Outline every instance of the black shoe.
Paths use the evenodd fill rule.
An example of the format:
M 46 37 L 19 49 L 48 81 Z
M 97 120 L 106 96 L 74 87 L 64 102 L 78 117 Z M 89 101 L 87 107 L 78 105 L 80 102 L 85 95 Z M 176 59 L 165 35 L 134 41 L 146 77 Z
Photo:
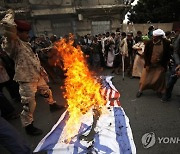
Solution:
M 58 103 L 54 103 L 49 105 L 50 107 L 50 111 L 52 112 L 63 109 L 65 107 L 61 105 L 56 104 Z
M 171 98 L 168 98 L 165 96 L 163 96 L 161 100 L 162 103 L 166 103 L 171 100 L 169 99 Z
M 43 131 L 41 129 L 34 127 L 32 123 L 28 125 L 25 127 L 25 129 L 27 134 L 34 136 L 42 135 L 43 133 Z
M 143 92 L 138 91 L 136 95 L 137 98 L 141 97 L 142 93 Z

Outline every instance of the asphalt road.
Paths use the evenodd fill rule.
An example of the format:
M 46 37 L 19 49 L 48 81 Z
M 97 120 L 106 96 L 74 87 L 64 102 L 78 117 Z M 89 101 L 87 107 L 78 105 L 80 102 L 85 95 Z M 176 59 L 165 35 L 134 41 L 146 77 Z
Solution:
M 129 118 L 134 140 L 137 150 L 137 154 L 180 154 L 180 109 L 180 79 L 176 84 L 173 91 L 172 100 L 167 103 L 162 103 L 156 95 L 156 93 L 151 90 L 144 91 L 143 96 L 137 99 L 135 95 L 138 89 L 139 78 L 131 79 L 126 76 L 124 81 L 122 79 L 122 75 L 116 75 L 111 73 L 112 69 L 105 69 L 100 75 L 113 75 L 114 77 L 112 81 L 121 94 L 120 100 L 123 108 Z M 27 135 L 24 130 L 21 126 L 20 119 L 9 121 L 28 141 L 30 144 L 32 149 L 34 149 L 42 138 L 50 131 L 53 126 L 57 121 L 61 115 L 66 109 L 52 113 L 50 112 L 48 104 L 44 103 L 43 98 L 37 95 L 37 108 L 35 112 L 35 125 L 43 129 L 44 133 L 40 136 L 34 137 Z M 63 80 L 59 83 L 55 84 L 50 84 L 52 89 L 55 100 L 60 104 L 66 104 L 66 102 L 62 95 L 62 91 L 59 87 L 63 84 Z M 148 148 L 144 148 L 141 140 L 143 135 L 152 131 L 155 135 L 155 143 L 152 147 Z M 4 148 L 0 147 L 0 154 L 9 154 Z M 12 104 L 18 109 L 19 104 Z M 174 143 L 170 142 L 171 139 L 175 141 Z M 40 154 L 45 154 L 45 152 L 41 152 Z

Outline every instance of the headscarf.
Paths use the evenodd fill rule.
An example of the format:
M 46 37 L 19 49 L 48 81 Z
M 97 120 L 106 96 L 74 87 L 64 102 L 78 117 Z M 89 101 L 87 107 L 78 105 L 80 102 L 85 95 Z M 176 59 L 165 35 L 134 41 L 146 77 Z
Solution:
M 153 31 L 153 36 L 163 36 L 161 37 L 165 38 L 165 32 L 161 29 L 157 29 Z

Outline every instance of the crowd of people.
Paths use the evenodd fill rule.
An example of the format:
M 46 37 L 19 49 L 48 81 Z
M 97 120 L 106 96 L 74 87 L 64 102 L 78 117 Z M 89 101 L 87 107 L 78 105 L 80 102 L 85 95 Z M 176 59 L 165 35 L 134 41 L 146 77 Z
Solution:
M 53 44 L 59 39 L 56 35 L 52 35 L 50 38 L 44 35 L 40 35 L 39 37 L 33 37 L 30 39 L 28 34 L 32 26 L 28 22 L 21 20 L 14 20 L 14 11 L 10 10 L 1 21 L 1 25 L 4 29 L 4 35 L 1 39 L 0 56 L 0 109 L 1 113 L 0 124 L 0 144 L 8 143 L 4 146 L 10 151 L 14 150 L 21 151 L 28 154 L 30 150 L 18 133 L 14 131 L 12 127 L 6 120 L 19 117 L 14 108 L 3 93 L 3 88 L 7 89 L 11 97 L 13 102 L 22 102 L 22 111 L 20 115 L 22 125 L 27 133 L 31 135 L 40 135 L 43 133 L 41 129 L 35 127 L 33 123 L 34 119 L 34 113 L 36 106 L 35 94 L 38 91 L 48 104 L 52 112 L 63 108 L 63 106 L 56 103 L 52 96 L 52 92 L 48 85 L 49 79 L 50 76 L 50 82 L 56 82 L 58 76 L 65 78 L 63 70 L 63 64 L 60 60 L 59 64 L 54 65 L 54 59 L 57 51 L 53 48 Z M 105 68 L 113 70 L 110 72 L 119 75 L 124 75 L 124 71 L 131 79 L 136 78 L 140 78 L 139 86 L 139 90 L 136 95 L 137 98 L 141 97 L 145 89 L 153 89 L 164 103 L 171 99 L 172 91 L 175 83 L 180 76 L 180 35 L 179 33 L 180 29 L 170 32 L 165 32 L 160 29 L 155 29 L 154 26 L 150 26 L 148 34 L 144 34 L 138 30 L 136 35 L 131 32 L 121 32 L 118 27 L 115 33 L 106 32 L 106 33 L 93 36 L 89 34 L 82 36 L 77 35 L 74 42 L 74 46 L 79 45 L 86 56 L 89 67 L 97 71 Z M 14 145 L 10 147 L 8 140 L 12 140 L 14 141 Z M 168 70 L 170 74 L 166 80 L 166 74 Z M 8 130 L 15 133 L 7 134 Z M 19 137 L 19 143 L 14 140 Z
M 155 91 L 160 99 L 161 97 L 162 102 L 166 102 L 171 99 L 171 95 L 174 85 L 179 77 L 180 59 L 180 47 L 179 49 L 180 41 L 180 37 L 179 28 L 171 32 L 169 31 L 165 32 L 161 29 L 155 29 L 154 26 L 150 26 L 147 34 L 143 35 L 141 31 L 137 31 L 135 35 L 131 32 L 121 32 L 118 28 L 115 33 L 111 33 L 99 34 L 95 36 L 92 36 L 89 34 L 79 38 L 77 42 L 81 47 L 84 53 L 89 56 L 87 60 L 89 65 L 95 68 L 112 68 L 112 73 L 119 75 L 122 71 L 122 75 L 125 71 L 131 79 L 136 78 L 140 78 L 139 86 L 139 90 L 136 95 L 137 98 L 141 97 L 143 91 L 147 89 L 151 89 Z M 168 76 L 168 80 L 166 77 L 168 71 L 171 75 Z

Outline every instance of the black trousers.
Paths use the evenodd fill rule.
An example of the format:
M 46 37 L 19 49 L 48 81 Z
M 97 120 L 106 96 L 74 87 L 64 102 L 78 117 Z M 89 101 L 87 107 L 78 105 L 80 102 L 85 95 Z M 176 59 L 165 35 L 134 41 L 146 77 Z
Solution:
M 0 108 L 2 117 L 6 118 L 5 119 L 11 114 L 15 111 L 15 109 L 9 101 L 4 95 L 4 94 L 0 92 Z
M 170 99 L 172 95 L 172 93 L 174 86 L 178 79 L 178 75 L 177 77 L 176 72 L 175 70 L 176 66 L 174 65 L 171 70 L 170 73 L 170 75 L 168 79 L 167 84 L 165 95 L 163 97 L 166 99 Z
M 3 83 L 0 83 L 0 92 L 2 92 L 2 89 L 5 87 L 8 91 L 12 99 L 19 100 L 20 100 L 19 87 L 18 83 L 17 83 L 11 79 L 10 80 Z

